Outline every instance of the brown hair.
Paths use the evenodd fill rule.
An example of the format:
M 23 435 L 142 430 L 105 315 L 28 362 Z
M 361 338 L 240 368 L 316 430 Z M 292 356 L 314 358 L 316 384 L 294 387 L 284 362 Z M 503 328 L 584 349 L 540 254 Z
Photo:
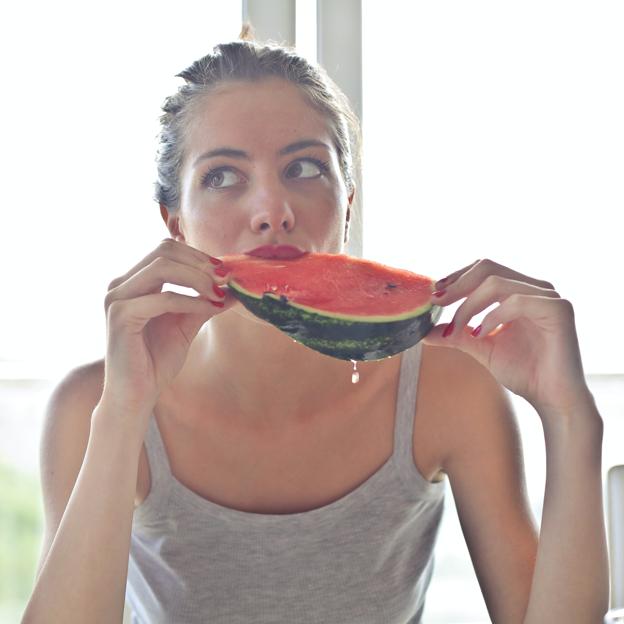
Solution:
M 347 98 L 322 67 L 312 64 L 291 49 L 271 42 L 263 44 L 248 40 L 254 34 L 251 26 L 247 23 L 240 34 L 243 40 L 220 44 L 214 47 L 212 53 L 201 58 L 177 75 L 186 81 L 175 94 L 167 98 L 162 107 L 164 113 L 160 118 L 161 126 L 157 156 L 157 181 L 155 185 L 155 200 L 165 206 L 170 215 L 179 209 L 180 194 L 179 181 L 181 167 L 184 160 L 184 137 L 193 116 L 194 103 L 224 82 L 245 80 L 254 81 L 269 77 L 280 77 L 298 86 L 311 106 L 323 114 L 328 120 L 342 175 L 349 194 L 354 188 L 355 173 L 354 168 L 360 165 L 361 134 L 360 123 Z

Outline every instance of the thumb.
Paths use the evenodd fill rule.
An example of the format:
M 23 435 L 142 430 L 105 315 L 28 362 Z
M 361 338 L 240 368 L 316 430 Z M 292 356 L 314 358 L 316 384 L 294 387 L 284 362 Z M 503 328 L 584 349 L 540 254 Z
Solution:
M 240 303 L 237 299 L 226 290 L 226 296 L 222 301 L 224 305 L 221 307 L 213 306 L 211 311 L 206 314 L 186 314 L 180 319 L 179 324 L 180 328 L 190 340 L 194 339 L 201 327 L 213 317 L 226 311 Z M 202 299 L 212 299 L 209 297 L 201 296 Z

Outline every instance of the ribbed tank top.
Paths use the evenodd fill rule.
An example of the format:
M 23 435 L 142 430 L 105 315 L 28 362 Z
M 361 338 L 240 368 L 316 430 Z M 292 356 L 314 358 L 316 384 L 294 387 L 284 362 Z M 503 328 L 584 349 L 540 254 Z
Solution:
M 427 481 L 414 465 L 412 452 L 413 426 L 422 347 L 421 342 L 402 354 L 395 421 L 393 453 L 383 466 L 354 490 L 328 505 L 301 513 L 272 515 L 239 511 L 216 504 L 194 493 L 173 476 L 155 417 L 151 416 L 144 442 L 151 471 L 151 489 L 145 501 L 134 511 L 126 593 L 126 599 L 132 610 L 133 624 L 285 624 L 420 624 L 434 563 L 434 548 L 443 512 L 445 480 L 434 483 Z

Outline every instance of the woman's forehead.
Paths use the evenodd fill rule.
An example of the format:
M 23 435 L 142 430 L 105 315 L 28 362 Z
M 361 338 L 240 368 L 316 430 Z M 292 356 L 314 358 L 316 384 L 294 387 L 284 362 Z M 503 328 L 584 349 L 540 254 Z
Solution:
M 228 141 L 252 142 L 260 138 L 271 143 L 281 143 L 285 140 L 294 141 L 303 138 L 314 138 L 331 144 L 328 121 L 318 110 L 311 106 L 298 87 L 282 79 L 271 78 L 256 82 L 235 82 L 222 84 L 214 91 L 202 97 L 193 110 L 188 139 L 191 144 L 221 143 Z

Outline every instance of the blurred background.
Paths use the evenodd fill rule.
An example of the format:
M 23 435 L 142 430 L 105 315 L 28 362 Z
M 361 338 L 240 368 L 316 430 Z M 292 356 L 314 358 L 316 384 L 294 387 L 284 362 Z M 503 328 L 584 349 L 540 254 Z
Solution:
M 586 377 L 605 421 L 603 469 L 624 462 L 624 331 L 619 315 L 624 303 L 621 280 L 624 152 L 624 6 L 621 2 L 527 1 L 520 4 L 490 1 L 430 3 L 403 0 L 361 1 L 361 102 L 364 142 L 361 194 L 362 256 L 439 279 L 479 258 L 490 258 L 529 276 L 552 282 L 561 296 L 573 302 Z M 104 296 L 109 282 L 139 261 L 168 234 L 152 196 L 160 105 L 182 82 L 173 76 L 220 42 L 238 38 L 242 21 L 241 0 L 130 3 L 45 2 L 4 4 L 0 11 L 0 78 L 2 82 L 4 235 L 0 251 L 3 290 L 0 340 L 0 623 L 18 622 L 31 590 L 43 528 L 37 456 L 42 418 L 48 395 L 62 376 L 77 365 L 103 357 L 105 348 Z M 425 618 L 426 624 L 489 622 L 449 489 Z M 530 502 L 539 523 L 545 477 L 543 434 L 536 412 L 520 397 L 511 395 L 522 431 Z M 296 1 L 296 46 L 312 61 L 318 60 L 317 0 Z M 440 322 L 449 322 L 460 302 L 446 309 Z M 477 325 L 490 308 L 471 321 Z

